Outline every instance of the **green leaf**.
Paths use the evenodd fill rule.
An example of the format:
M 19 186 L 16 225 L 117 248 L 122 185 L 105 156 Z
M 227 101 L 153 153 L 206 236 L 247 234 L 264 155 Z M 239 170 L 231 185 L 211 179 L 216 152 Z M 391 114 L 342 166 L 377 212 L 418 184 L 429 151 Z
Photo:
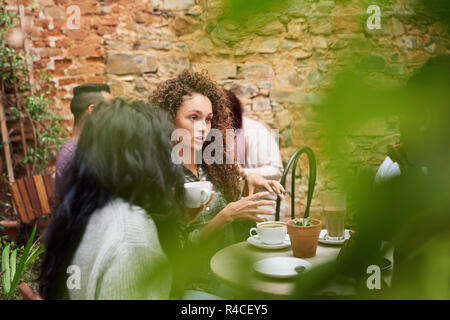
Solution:
M 9 251 L 10 253 L 10 245 L 8 244 L 4 249 L 2 253 L 2 272 L 3 272 L 2 276 L 3 286 L 6 294 L 9 296 L 10 292 L 11 285 L 10 268 Z
M 32 232 L 30 237 L 28 240 L 23 253 L 21 257 L 17 266 L 17 270 L 14 277 L 12 281 L 10 290 L 8 294 L 8 300 L 10 297 L 12 292 L 16 286 L 19 280 L 19 278 L 25 266 L 26 261 L 33 243 L 37 227 L 35 225 Z
M 37 245 L 38 244 L 38 240 L 37 239 L 33 247 L 36 246 L 29 255 L 25 263 L 25 267 L 26 266 L 30 263 L 38 256 L 44 252 L 45 252 L 45 250 L 41 244 Z
M 16 263 L 17 249 L 15 249 L 12 253 L 10 259 L 10 278 L 13 279 L 15 275 L 16 269 Z
M 311 221 L 310 217 L 306 218 L 298 218 L 293 221 L 293 225 L 298 226 L 311 226 Z

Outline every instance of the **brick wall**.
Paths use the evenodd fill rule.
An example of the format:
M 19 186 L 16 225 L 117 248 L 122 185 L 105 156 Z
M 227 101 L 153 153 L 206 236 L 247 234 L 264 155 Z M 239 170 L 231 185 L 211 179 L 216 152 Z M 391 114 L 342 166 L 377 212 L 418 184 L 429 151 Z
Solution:
M 112 86 L 113 95 L 146 100 L 159 82 L 175 76 L 185 68 L 207 69 L 212 77 L 223 86 L 235 92 L 243 102 L 247 115 L 262 121 L 271 127 L 280 129 L 281 146 L 284 162 L 300 145 L 311 145 L 320 155 L 320 132 L 314 129 L 314 110 L 322 90 L 332 85 L 332 75 L 344 64 L 355 43 L 363 44 L 365 55 L 356 62 L 387 83 L 403 83 L 414 69 L 420 66 L 431 56 L 448 53 L 449 41 L 448 30 L 443 22 L 431 17 L 411 0 L 388 1 L 388 5 L 381 8 L 381 30 L 368 30 L 366 25 L 368 1 L 293 1 L 291 6 L 283 11 L 258 16 L 243 30 L 235 22 L 221 18 L 221 1 L 189 0 L 106 0 L 102 1 L 38 0 L 41 9 L 25 10 L 32 25 L 30 33 L 35 68 L 42 68 L 53 72 L 55 85 L 55 109 L 70 120 L 71 116 L 68 106 L 74 86 L 87 82 L 106 82 Z M 386 146 L 399 138 L 395 121 L 387 121 L 366 128 L 351 137 L 352 149 L 350 156 L 355 166 L 377 166 L 385 156 Z M 67 25 L 70 15 L 66 8 L 76 4 L 81 12 L 80 29 L 70 30 Z M 333 180 L 322 175 L 329 162 L 323 161 L 319 164 L 318 190 L 333 188 Z M 300 206 L 304 200 L 305 187 L 301 187 L 297 201 Z M 314 209 L 320 211 L 320 201 L 315 198 Z M 18 1 L 25 4 L 29 1 Z

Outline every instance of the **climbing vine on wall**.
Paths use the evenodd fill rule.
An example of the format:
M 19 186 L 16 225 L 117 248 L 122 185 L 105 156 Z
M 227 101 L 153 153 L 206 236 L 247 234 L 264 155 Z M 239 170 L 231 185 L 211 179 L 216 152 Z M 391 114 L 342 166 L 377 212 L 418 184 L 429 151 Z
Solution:
M 17 33 L 20 38 L 20 15 L 16 12 L 7 10 L 4 1 L 0 1 L 0 82 L 0 94 L 8 123 L 14 124 L 9 129 L 9 136 L 16 132 L 16 137 L 20 137 L 22 144 L 13 144 L 18 141 L 10 136 L 10 145 L 15 172 L 18 166 L 27 167 L 27 174 L 31 175 L 43 173 L 45 169 L 54 158 L 57 150 L 64 141 L 64 131 L 60 123 L 62 118 L 54 114 L 50 108 L 52 101 L 50 97 L 53 87 L 51 74 L 38 70 L 31 76 L 30 71 L 30 65 L 26 58 L 26 51 L 22 48 L 14 47 L 8 43 L 12 33 Z M 37 9 L 34 5 L 28 9 Z

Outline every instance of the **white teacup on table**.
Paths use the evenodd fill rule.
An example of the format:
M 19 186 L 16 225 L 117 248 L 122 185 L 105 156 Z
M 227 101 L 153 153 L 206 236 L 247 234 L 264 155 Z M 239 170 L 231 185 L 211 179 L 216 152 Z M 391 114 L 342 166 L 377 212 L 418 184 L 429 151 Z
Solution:
M 258 223 L 256 228 L 250 228 L 250 237 L 254 238 L 258 236 L 260 241 L 265 244 L 273 245 L 278 244 L 282 244 L 285 240 L 287 232 L 286 222 L 276 221 L 266 221 Z M 258 234 L 253 234 L 254 231 Z
M 184 183 L 185 195 L 185 206 L 188 208 L 198 208 L 205 204 L 209 201 L 211 194 L 212 190 L 212 186 L 211 182 L 207 181 L 199 181 L 195 182 Z

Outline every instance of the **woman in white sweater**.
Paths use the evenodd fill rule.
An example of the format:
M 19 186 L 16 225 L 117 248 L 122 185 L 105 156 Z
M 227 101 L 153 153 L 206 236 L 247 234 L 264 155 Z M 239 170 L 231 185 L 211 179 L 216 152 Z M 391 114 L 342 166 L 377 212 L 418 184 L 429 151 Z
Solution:
M 47 299 L 169 299 L 172 279 L 169 261 L 170 253 L 177 245 L 177 236 L 175 222 L 179 220 L 182 212 L 179 205 L 183 190 L 184 177 L 180 167 L 173 164 L 171 160 L 170 124 L 163 113 L 143 103 L 137 102 L 130 105 L 117 98 L 109 105 L 102 105 L 86 122 L 79 140 L 74 159 L 66 173 L 70 182 L 63 192 L 63 198 L 54 215 L 45 235 L 46 255 L 43 262 L 40 280 L 40 294 Z

